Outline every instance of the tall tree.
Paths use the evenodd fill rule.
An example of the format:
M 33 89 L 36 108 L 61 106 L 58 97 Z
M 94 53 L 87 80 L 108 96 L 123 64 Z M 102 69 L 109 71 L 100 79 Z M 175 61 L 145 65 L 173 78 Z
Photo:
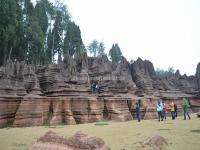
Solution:
M 97 56 L 98 49 L 99 45 L 98 47 L 99 43 L 97 40 L 93 40 L 88 46 L 88 49 L 91 54 L 95 57 Z
M 98 56 L 100 57 L 104 55 L 105 54 L 104 50 L 105 52 L 105 47 L 103 42 L 100 42 L 98 48 L 97 53 L 98 51 Z
M 17 18 L 16 11 L 17 9 L 16 4 L 16 0 L 1 0 L 0 3 L 0 47 L 1 45 L 0 50 L 1 57 L 0 60 L 0 65 L 1 65 L 9 58 L 13 48 L 15 47 L 16 43 L 16 33 L 15 35 Z
M 36 17 L 32 16 L 31 21 L 31 23 L 29 27 L 28 25 L 27 32 L 28 45 L 27 58 L 27 62 L 29 63 L 40 64 L 40 63 L 44 62 L 44 35 L 42 30 L 39 25 L 38 21 Z
M 49 29 L 47 37 L 47 41 L 46 56 L 46 60 L 48 64 L 52 63 L 53 61 L 53 55 L 52 51 L 53 41 L 51 29 Z
M 197 65 L 196 70 L 196 74 L 195 72 L 196 77 L 200 79 L 200 61 Z
M 118 64 L 121 59 L 122 54 L 120 49 L 117 43 L 115 44 L 113 44 L 112 47 L 109 52 L 109 55 L 113 63 L 117 64 L 117 62 Z
M 45 3 L 49 1 L 40 0 L 42 1 L 38 1 L 35 7 L 34 11 L 35 15 L 38 19 L 38 23 L 42 30 L 44 34 L 45 36 L 47 31 L 48 25 L 48 20 L 46 6 L 45 6 L 46 4 Z
M 53 45 L 52 47 L 53 51 L 53 59 L 55 54 L 59 55 L 58 56 L 58 61 L 61 61 L 63 54 L 64 38 L 64 32 L 65 32 L 67 27 L 70 20 L 70 15 L 68 11 L 66 6 L 58 1 L 56 1 L 55 12 L 55 21 L 53 27 L 52 33 Z
M 81 33 L 79 28 L 74 22 L 70 22 L 67 27 L 67 28 L 65 36 L 64 41 L 63 53 L 66 54 L 70 54 L 72 56 L 75 52 L 80 53 L 85 52 L 84 44 L 83 44 L 81 36 Z
M 196 72 L 195 76 L 197 77 L 197 80 L 198 84 L 197 82 L 198 86 L 198 90 L 200 93 L 200 61 L 197 65 Z
M 63 30 L 62 25 L 62 13 L 61 11 L 57 11 L 56 14 L 55 22 L 54 25 L 52 33 L 53 35 L 53 45 L 54 55 L 56 54 L 58 55 L 58 59 L 61 59 L 62 53 L 63 42 L 62 39 Z
M 23 11 L 22 0 L 16 0 L 16 14 L 17 16 L 15 32 L 16 40 L 15 39 L 16 43 L 16 46 L 13 48 L 11 54 L 10 52 L 10 56 L 12 60 L 16 59 L 17 60 L 22 61 L 24 60 L 26 55 L 25 52 L 25 48 L 24 39 L 25 41 L 24 34 L 24 30 L 23 15 Z

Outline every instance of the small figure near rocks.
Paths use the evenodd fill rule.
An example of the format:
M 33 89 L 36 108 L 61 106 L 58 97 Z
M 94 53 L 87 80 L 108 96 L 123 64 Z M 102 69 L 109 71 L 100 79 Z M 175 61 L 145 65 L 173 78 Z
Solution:
M 169 105 L 169 107 L 171 114 L 172 120 L 176 119 L 175 118 L 174 111 L 174 103 L 172 99 Z
M 95 92 L 99 94 L 100 92 L 100 88 L 98 84 L 98 82 L 92 82 L 91 87 L 92 93 L 96 93 Z
M 197 113 L 197 118 L 200 118 L 200 112 Z
M 182 101 L 182 105 L 184 116 L 184 120 L 186 120 L 186 117 L 187 115 L 190 120 L 191 118 L 188 111 L 189 104 L 187 99 L 185 98 L 184 97 Z
M 96 85 L 96 91 L 99 95 L 100 93 L 100 89 L 98 83 Z
M 95 92 L 96 84 L 95 82 L 92 82 L 91 87 L 92 92 L 94 93 Z
M 136 113 L 136 117 L 139 123 L 141 121 L 140 116 L 140 106 L 138 102 L 136 102 L 136 108 L 135 106 Z
M 177 118 L 178 114 L 178 109 L 176 104 L 174 102 L 174 117 Z
M 162 103 L 163 108 L 162 111 L 162 115 L 163 121 L 165 119 L 166 120 L 167 107 L 166 103 L 165 103 L 163 99 L 163 105 Z
M 162 112 L 163 108 L 161 103 L 162 102 L 158 101 L 157 105 L 158 119 L 159 123 L 161 119 L 162 122 L 163 121 Z

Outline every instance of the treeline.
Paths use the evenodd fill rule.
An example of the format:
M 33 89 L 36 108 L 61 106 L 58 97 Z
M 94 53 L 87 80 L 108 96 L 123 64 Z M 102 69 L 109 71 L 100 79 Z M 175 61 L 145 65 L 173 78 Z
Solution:
M 85 47 L 81 38 L 81 33 L 79 27 L 75 23 L 71 21 L 69 12 L 65 5 L 57 0 L 54 4 L 47 0 L 42 0 L 36 1 L 35 7 L 30 0 L 1 0 L 0 3 L 0 66 L 4 63 L 9 59 L 13 60 L 24 61 L 27 63 L 36 64 L 46 64 L 53 63 L 58 60 L 62 59 L 63 55 L 68 53 L 68 54 L 72 55 L 76 52 L 82 53 L 86 51 Z
M 81 32 L 79 28 L 75 23 L 71 21 L 70 14 L 66 6 L 58 0 L 57 0 L 52 3 L 48 0 L 37 0 L 35 5 L 29 0 L 1 0 L 0 3 L 0 66 L 4 64 L 8 59 L 15 61 L 24 61 L 29 64 L 46 64 L 55 63 L 61 61 L 65 54 L 70 54 L 71 56 L 75 53 L 84 53 L 87 51 L 82 40 L 81 36 Z M 88 50 L 91 54 L 96 57 L 104 55 L 105 46 L 104 46 L 103 42 L 99 42 L 95 40 L 90 43 L 88 47 Z M 115 63 L 119 62 L 121 56 L 121 52 L 118 45 L 114 44 L 109 53 L 111 59 Z

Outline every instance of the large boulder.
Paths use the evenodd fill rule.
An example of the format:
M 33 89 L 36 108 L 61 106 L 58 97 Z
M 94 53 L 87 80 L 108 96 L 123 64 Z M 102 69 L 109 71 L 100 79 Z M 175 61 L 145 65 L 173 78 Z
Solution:
M 168 144 L 167 140 L 163 137 L 159 135 L 154 135 L 156 136 L 149 137 L 144 141 L 144 145 L 148 145 L 154 147 L 158 147 L 156 148 L 162 149 L 163 147 L 168 145 Z
M 36 143 L 32 145 L 29 149 L 30 150 L 42 150 L 46 149 L 51 150 L 110 150 L 110 148 L 109 147 L 105 145 L 105 143 L 101 138 L 95 137 L 91 137 L 86 134 L 82 133 L 83 132 L 78 132 L 73 136 L 69 138 L 65 138 L 61 136 L 60 136 L 54 132 L 50 131 L 48 131 L 45 135 L 39 138 Z

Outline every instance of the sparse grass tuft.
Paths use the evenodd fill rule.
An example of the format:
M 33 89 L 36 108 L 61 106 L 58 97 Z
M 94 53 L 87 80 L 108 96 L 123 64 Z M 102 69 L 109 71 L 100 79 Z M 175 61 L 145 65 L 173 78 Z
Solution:
M 200 129 L 193 129 L 195 130 L 191 130 L 191 132 L 198 133 L 200 133 Z
M 161 129 L 157 129 L 160 131 L 168 131 L 172 129 L 169 129 L 165 128 L 167 129 L 163 128 Z
M 97 122 L 93 125 L 97 126 L 100 126 L 109 125 L 109 123 L 104 121 L 100 121 L 98 122 Z

